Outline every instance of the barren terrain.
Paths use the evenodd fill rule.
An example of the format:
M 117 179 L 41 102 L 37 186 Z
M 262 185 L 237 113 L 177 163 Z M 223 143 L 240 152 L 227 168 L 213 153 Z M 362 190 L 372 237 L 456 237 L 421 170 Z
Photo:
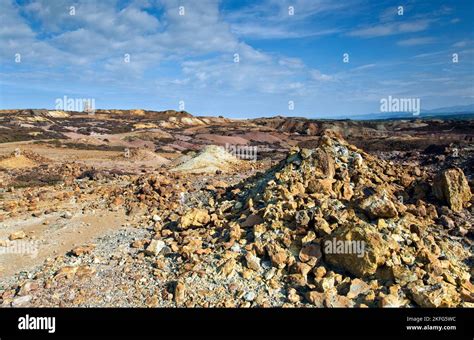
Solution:
M 316 120 L 277 117 L 246 120 L 193 116 L 183 111 L 97 110 L 95 114 L 41 110 L 2 110 L 0 116 L 0 304 L 5 307 L 40 306 L 83 306 L 294 307 L 473 307 L 473 206 L 474 120 L 386 120 L 382 121 Z M 326 245 L 349 240 L 364 247 L 362 253 L 332 251 Z M 232 150 L 257 150 L 246 159 Z

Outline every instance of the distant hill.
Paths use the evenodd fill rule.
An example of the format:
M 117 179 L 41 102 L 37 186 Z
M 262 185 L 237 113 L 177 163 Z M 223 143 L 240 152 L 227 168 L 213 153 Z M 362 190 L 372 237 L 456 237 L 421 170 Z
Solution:
M 447 107 L 438 108 L 429 110 L 422 110 L 419 115 L 415 115 L 411 112 L 391 112 L 362 114 L 342 117 L 339 118 L 348 118 L 354 120 L 376 120 L 399 119 L 469 119 L 474 119 L 474 104 L 470 104 L 468 105 L 462 105 Z
M 431 114 L 438 113 L 446 114 L 449 113 L 474 113 L 474 104 L 469 104 L 471 105 L 461 105 L 446 107 L 433 109 L 431 110 L 425 110 L 421 112 L 423 113 L 433 113 Z

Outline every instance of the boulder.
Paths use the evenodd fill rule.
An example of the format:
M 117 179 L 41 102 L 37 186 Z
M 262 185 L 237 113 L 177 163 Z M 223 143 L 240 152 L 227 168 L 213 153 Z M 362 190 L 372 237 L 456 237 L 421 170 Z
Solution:
M 333 178 L 335 174 L 335 163 L 334 158 L 331 154 L 324 150 L 320 148 L 317 149 L 312 152 L 313 161 L 315 166 L 315 170 L 314 175 L 319 177 L 328 178 Z
M 444 171 L 436 177 L 433 186 L 433 194 L 440 200 L 446 203 L 454 211 L 459 211 L 463 209 L 465 203 L 469 202 L 472 196 L 468 182 L 462 170 L 458 168 L 452 168 Z
M 375 228 L 369 225 L 363 227 L 357 226 L 346 225 L 338 228 L 329 236 L 325 238 L 323 245 L 323 251 L 325 260 L 330 264 L 343 269 L 358 277 L 362 277 L 374 274 L 379 266 L 385 263 L 389 248 L 387 242 L 383 240 L 382 236 L 377 232 Z

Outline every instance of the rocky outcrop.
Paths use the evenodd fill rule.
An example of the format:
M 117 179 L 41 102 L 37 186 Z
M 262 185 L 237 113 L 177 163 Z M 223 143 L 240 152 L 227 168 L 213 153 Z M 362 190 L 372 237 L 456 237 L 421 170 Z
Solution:
M 462 170 L 458 168 L 452 168 L 444 171 L 436 177 L 433 187 L 433 192 L 436 197 L 447 204 L 454 211 L 458 211 L 462 210 L 465 204 L 469 202 L 472 196 L 470 188 L 466 178 Z

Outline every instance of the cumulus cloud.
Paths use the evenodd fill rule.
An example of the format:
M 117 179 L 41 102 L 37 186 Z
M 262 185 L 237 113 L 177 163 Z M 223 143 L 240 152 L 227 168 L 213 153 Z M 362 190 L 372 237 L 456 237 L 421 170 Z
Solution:
M 183 1 L 164 0 L 152 4 L 147 1 L 134 1 L 122 8 L 117 1 L 100 2 L 80 1 L 74 4 L 74 16 L 70 11 L 71 2 L 63 0 L 52 2 L 44 0 L 33 0 L 21 9 L 24 15 L 40 24 L 41 33 L 46 33 L 47 38 L 40 41 L 20 16 L 20 8 L 8 7 L 9 13 L 3 14 L 15 20 L 14 24 L 18 29 L 14 41 L 24 46 L 26 42 L 44 45 L 35 52 L 48 54 L 56 59 L 56 63 L 83 68 L 78 77 L 94 77 L 99 80 L 135 79 L 151 68 L 158 69 L 161 62 L 173 62 L 179 65 L 180 74 L 155 83 L 169 86 L 226 89 L 241 91 L 259 91 L 263 93 L 276 93 L 298 91 L 305 87 L 304 81 L 321 82 L 332 80 L 331 76 L 307 67 L 301 59 L 269 54 L 258 50 L 241 40 L 233 33 L 230 25 L 222 19 L 219 10 L 219 2 L 215 0 Z M 336 7 L 327 1 L 310 2 L 300 0 L 292 4 L 307 15 L 323 12 Z M 161 9 L 161 16 L 155 16 L 147 12 L 147 8 L 152 5 Z M 270 1 L 268 5 L 275 7 L 278 16 L 284 7 L 281 2 Z M 25 41 L 20 41 L 19 33 L 24 35 Z M 211 57 L 199 58 L 210 54 L 218 54 Z M 5 37 L 14 32 L 3 32 Z M 180 6 L 184 6 L 184 13 L 180 11 Z M 235 63 L 236 54 L 240 62 Z M 130 59 L 125 63 L 125 55 Z
M 451 14 L 446 9 L 430 17 L 424 14 L 411 16 L 398 20 L 394 6 L 378 15 L 367 15 L 371 5 L 362 0 L 348 2 L 327 0 L 263 0 L 256 2 L 231 2 L 212 0 L 112 0 L 103 1 L 81 0 L 0 0 L 0 62 L 2 82 L 36 90 L 46 83 L 51 93 L 62 91 L 90 93 L 106 96 L 111 93 L 129 96 L 144 95 L 148 98 L 161 98 L 190 97 L 198 93 L 207 96 L 219 94 L 225 97 L 267 97 L 271 103 L 289 97 L 307 100 L 308 106 L 321 100 L 328 101 L 341 93 L 367 100 L 375 93 L 381 93 L 376 77 L 387 70 L 387 63 L 376 61 L 358 51 L 351 52 L 351 63 L 342 65 L 340 55 L 317 54 L 320 46 L 327 52 L 336 47 L 340 40 L 349 43 L 351 39 L 374 38 L 406 34 L 397 44 L 401 46 L 414 46 L 434 42 L 433 38 L 408 36 L 412 33 L 423 32 L 437 25 L 441 12 Z M 466 49 L 473 44 L 467 37 L 458 36 L 446 48 L 457 47 L 465 61 Z M 22 53 L 22 64 L 14 64 L 15 53 Z M 300 50 L 295 49 L 299 43 L 311 42 Z M 408 58 L 410 62 L 417 63 L 421 56 Z M 432 55 L 432 59 L 440 58 L 449 52 Z M 326 49 L 323 44 L 327 42 L 333 47 Z M 291 5 L 294 10 L 293 16 L 288 12 Z M 70 14 L 74 5 L 74 15 Z

